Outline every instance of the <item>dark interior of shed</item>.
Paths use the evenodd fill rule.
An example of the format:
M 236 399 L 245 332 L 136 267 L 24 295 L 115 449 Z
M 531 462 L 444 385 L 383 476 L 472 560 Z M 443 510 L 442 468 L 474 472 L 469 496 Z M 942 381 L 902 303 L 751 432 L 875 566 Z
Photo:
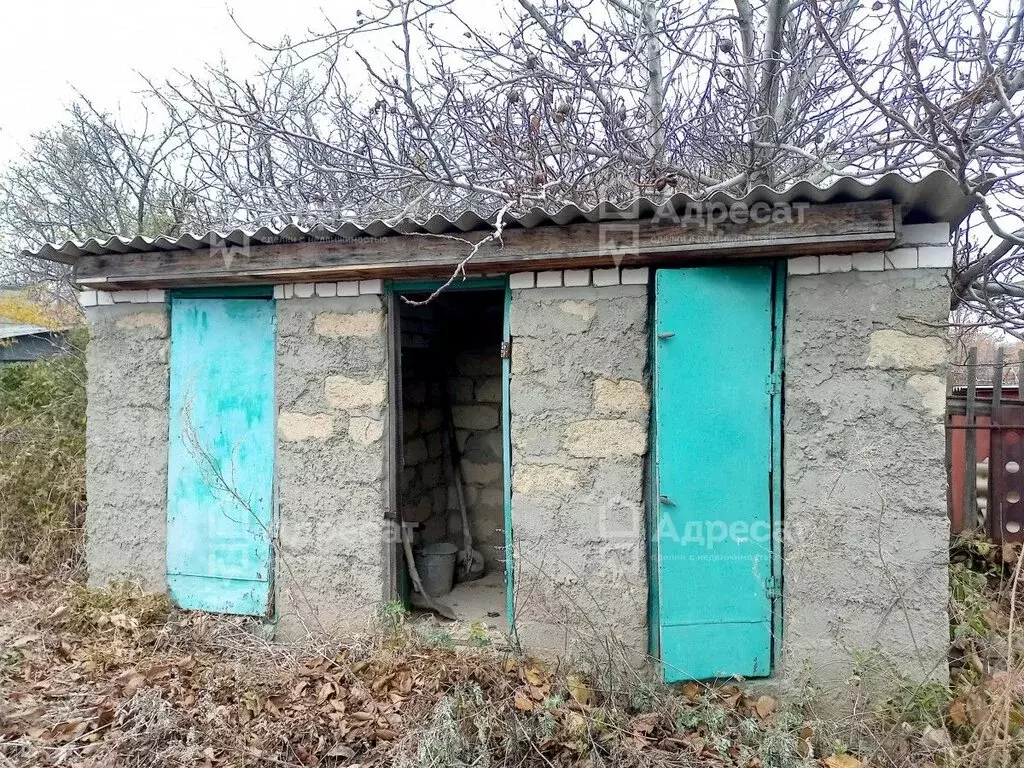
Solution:
M 412 584 L 410 600 L 414 608 L 431 609 L 430 602 L 439 603 L 460 621 L 482 621 L 491 629 L 507 631 L 505 575 L 503 393 L 500 347 L 503 336 L 504 291 L 499 290 L 445 291 L 424 304 L 412 304 L 399 299 L 401 338 L 401 474 L 397 483 L 401 516 L 408 530 L 414 529 L 414 558 L 420 582 L 434 600 L 425 600 Z M 399 294 L 412 302 L 424 302 L 430 294 Z M 453 566 L 453 585 L 449 590 L 446 569 Z

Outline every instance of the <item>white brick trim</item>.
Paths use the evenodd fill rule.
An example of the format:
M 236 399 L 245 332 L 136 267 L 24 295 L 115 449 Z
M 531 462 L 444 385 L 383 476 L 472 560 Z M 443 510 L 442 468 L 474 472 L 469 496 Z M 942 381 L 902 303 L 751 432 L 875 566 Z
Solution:
M 337 297 L 337 282 L 319 282 L 315 284 L 315 294 L 319 297 Z
M 952 247 L 948 245 L 919 247 L 914 246 L 902 247 L 883 252 L 863 252 L 851 254 L 837 254 L 817 256 L 804 256 L 792 257 L 787 260 L 787 274 L 792 275 L 802 275 L 825 274 L 851 271 L 871 271 L 917 269 L 947 269 L 952 266 L 953 256 Z
M 918 268 L 936 268 L 947 269 L 953 266 L 953 250 L 951 246 L 947 245 L 940 245 L 936 246 L 926 246 L 918 248 Z
M 581 269 L 577 270 L 565 270 L 563 273 L 563 282 L 566 287 L 582 287 L 589 286 L 591 281 L 591 270 L 587 269 Z
M 818 256 L 801 256 L 788 259 L 787 264 L 787 274 L 792 275 L 797 275 L 818 274 L 820 270 Z
M 831 255 L 822 255 L 819 259 L 819 268 L 821 273 L 833 273 L 848 272 L 852 270 L 852 258 L 851 254 L 835 254 Z
M 162 289 L 143 289 L 108 291 L 87 290 L 79 291 L 77 298 L 82 307 L 88 307 L 130 303 L 135 304 L 143 304 L 164 303 L 166 299 L 166 292 Z
M 509 287 L 512 289 L 524 289 L 533 288 L 535 285 L 536 276 L 534 272 L 524 272 L 520 273 L 513 273 L 509 275 Z
M 274 298 L 280 300 L 319 298 L 354 297 L 363 294 L 382 294 L 384 289 L 384 280 L 373 280 L 330 282 L 278 284 L 274 286 Z
M 337 295 L 340 297 L 353 297 L 359 295 L 359 283 L 356 281 L 337 282 Z
M 592 273 L 593 283 L 594 287 L 600 287 L 620 285 L 620 276 L 618 268 L 609 268 L 607 269 L 594 269 Z
M 563 283 L 563 275 L 562 271 L 545 271 L 536 273 L 536 288 L 546 288 L 561 287 Z
M 906 225 L 902 227 L 897 240 L 897 245 L 948 245 L 950 237 L 950 228 L 948 223 L 941 222 L 928 224 Z
M 851 259 L 853 271 L 883 271 L 885 266 L 884 253 L 880 252 L 864 252 L 852 254 Z
M 621 270 L 621 283 L 624 285 L 646 285 L 649 281 L 649 276 L 650 270 L 646 267 L 640 268 L 626 268 Z

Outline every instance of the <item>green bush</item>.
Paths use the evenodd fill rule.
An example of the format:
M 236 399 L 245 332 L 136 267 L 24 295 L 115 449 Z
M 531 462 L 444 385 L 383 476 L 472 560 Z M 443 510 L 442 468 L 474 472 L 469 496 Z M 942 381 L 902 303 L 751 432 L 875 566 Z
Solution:
M 85 504 L 84 466 L 85 450 L 85 380 L 84 351 L 87 341 L 85 329 L 71 333 L 71 354 L 37 362 L 0 365 L 0 556 L 43 568 L 52 568 L 75 560 L 79 553 Z

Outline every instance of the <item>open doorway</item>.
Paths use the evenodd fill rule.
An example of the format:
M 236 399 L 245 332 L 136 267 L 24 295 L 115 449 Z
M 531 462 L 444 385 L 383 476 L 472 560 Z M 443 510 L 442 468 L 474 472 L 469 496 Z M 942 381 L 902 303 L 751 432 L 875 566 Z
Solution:
M 508 633 L 506 608 L 505 445 L 502 414 L 504 393 L 501 345 L 504 335 L 505 290 L 501 289 L 447 290 L 424 305 L 412 305 L 399 299 L 394 303 L 399 316 L 401 397 L 400 473 L 396 481 L 401 518 L 411 532 L 417 572 L 426 591 L 459 622 L 482 622 L 493 632 Z M 430 608 L 429 602 L 410 584 L 410 602 L 413 608 Z M 398 290 L 398 295 L 418 302 L 430 294 Z

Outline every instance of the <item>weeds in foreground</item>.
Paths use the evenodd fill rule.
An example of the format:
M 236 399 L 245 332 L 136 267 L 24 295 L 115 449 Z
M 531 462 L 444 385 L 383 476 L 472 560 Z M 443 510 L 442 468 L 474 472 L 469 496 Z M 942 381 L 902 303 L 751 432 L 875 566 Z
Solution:
M 46 570 L 77 564 L 84 518 L 85 484 L 85 377 L 84 354 L 86 334 L 83 328 L 70 334 L 71 354 L 33 363 L 19 363 L 0 366 L 0 556 Z

